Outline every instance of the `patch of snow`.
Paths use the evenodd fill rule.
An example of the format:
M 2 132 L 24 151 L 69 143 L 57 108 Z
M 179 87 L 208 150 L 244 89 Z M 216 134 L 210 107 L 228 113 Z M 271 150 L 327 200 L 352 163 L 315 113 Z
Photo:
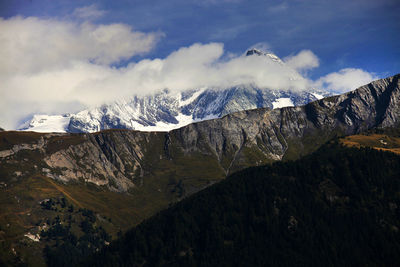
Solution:
M 276 62 L 283 63 L 281 59 L 277 56 L 275 54 L 269 53 L 264 54 L 269 57 L 271 60 Z
M 290 107 L 294 106 L 294 105 L 291 99 L 289 98 L 280 98 L 276 99 L 272 104 L 273 106 L 273 109 L 285 107 Z
M 221 117 L 216 114 L 210 114 L 208 115 L 207 115 L 204 117 L 200 119 L 196 119 L 192 122 L 198 122 L 203 121 L 210 120 L 218 118 L 219 118 Z
M 324 98 L 324 96 L 320 94 L 314 93 L 310 93 L 319 100 L 323 98 Z
M 70 120 L 70 116 L 68 115 L 34 115 L 33 119 L 32 119 L 27 127 L 21 130 L 27 131 L 44 132 L 66 132 L 66 130 Z
M 187 105 L 191 103 L 198 98 L 201 94 L 202 93 L 204 92 L 206 88 L 203 88 L 199 90 L 194 93 L 193 94 L 192 96 L 185 100 L 182 100 L 182 95 L 181 93 L 181 97 L 179 101 L 179 106 L 182 107 Z
M 167 123 L 161 121 L 157 122 L 155 126 L 145 126 L 135 121 L 132 121 L 131 124 L 134 129 L 134 130 L 143 131 L 150 131 L 167 132 L 172 130 L 177 129 L 192 123 L 207 120 L 218 118 L 218 117 L 219 116 L 212 114 L 200 119 L 194 119 L 193 120 L 192 115 L 185 115 L 181 113 L 179 113 L 175 118 L 178 122 L 177 124 Z

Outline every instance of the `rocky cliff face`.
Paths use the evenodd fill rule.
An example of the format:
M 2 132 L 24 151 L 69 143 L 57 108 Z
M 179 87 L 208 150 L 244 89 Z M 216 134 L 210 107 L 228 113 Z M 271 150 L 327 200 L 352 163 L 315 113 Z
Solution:
M 205 147 L 197 145 L 197 140 L 203 140 L 221 162 L 226 155 L 227 151 L 232 151 L 228 155 L 233 157 L 228 167 L 241 166 L 248 158 L 246 151 L 258 154 L 264 160 L 278 160 L 287 157 L 295 157 L 314 149 L 334 135 L 341 134 L 354 134 L 375 127 L 394 127 L 399 125 L 400 119 L 400 88 L 399 75 L 373 82 L 354 91 L 338 96 L 329 97 L 300 107 L 290 107 L 272 110 L 259 109 L 234 113 L 217 120 L 212 120 L 189 125 L 169 133 L 173 135 L 178 136 L 183 148 L 186 152 L 196 150 L 200 150 Z
M 3 173 L 11 177 L 21 176 L 21 164 L 32 165 L 25 168 L 27 173 L 35 171 L 64 182 L 75 181 L 85 181 L 117 191 L 124 191 L 143 185 L 150 176 L 160 182 L 164 179 L 165 186 L 174 191 L 179 185 L 186 184 L 186 193 L 197 190 L 218 179 L 224 178 L 227 174 L 240 169 L 282 159 L 292 159 L 315 150 L 320 145 L 336 135 L 354 134 L 375 127 L 397 127 L 400 122 L 400 74 L 392 77 L 376 81 L 345 94 L 326 98 L 300 107 L 289 107 L 271 110 L 267 109 L 257 109 L 233 113 L 218 119 L 199 122 L 168 132 L 140 132 L 128 130 L 110 130 L 92 134 L 43 134 L 8 132 L 1 132 L 0 158 Z M 24 161 L 23 151 L 35 153 L 32 161 Z M 28 134 L 35 135 L 28 138 Z

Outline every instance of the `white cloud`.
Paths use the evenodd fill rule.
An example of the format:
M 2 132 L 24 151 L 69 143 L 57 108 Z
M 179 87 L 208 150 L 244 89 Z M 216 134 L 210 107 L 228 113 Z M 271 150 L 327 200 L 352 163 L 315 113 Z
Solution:
M 0 108 L 1 115 L 0 124 L 7 128 L 14 128 L 20 120 L 28 115 L 28 109 L 19 109 L 18 106 L 31 106 L 30 112 L 56 113 L 65 110 L 65 103 L 79 103 L 86 106 L 99 104 L 135 94 L 146 94 L 166 88 L 173 90 L 182 90 L 206 86 L 225 87 L 247 83 L 252 83 L 258 86 L 263 87 L 299 90 L 306 88 L 308 81 L 304 79 L 293 69 L 283 64 L 279 64 L 263 57 L 255 56 L 237 56 L 223 59 L 224 50 L 222 44 L 218 43 L 197 44 L 177 50 L 164 59 L 144 60 L 134 63 L 122 68 L 116 68 L 106 64 L 99 64 L 106 60 L 89 61 L 86 56 L 81 59 L 64 59 L 57 51 L 54 56 L 61 56 L 60 61 L 64 60 L 63 64 L 57 65 L 58 62 L 48 59 L 44 60 L 40 52 L 34 55 L 21 51 L 20 61 L 25 54 L 30 60 L 29 64 L 18 70 L 18 64 L 13 68 L 17 71 L 3 75 L 1 90 L 4 103 Z M 115 48 L 109 47 L 110 53 Z M 34 70 L 41 67 L 41 71 Z
M 361 69 L 351 68 L 345 68 L 337 72 L 331 73 L 318 79 L 315 84 L 316 87 L 325 88 L 340 93 L 349 91 L 357 88 L 379 78 L 375 74 L 367 72 Z
M 48 19 L 41 19 L 33 17 L 24 18 L 20 17 L 14 17 L 9 19 L 4 19 L 0 18 L 0 59 L 0 75 L 9 75 L 13 73 L 35 73 L 57 69 L 64 69 L 72 62 L 76 60 L 83 61 L 91 61 L 97 64 L 110 64 L 121 60 L 130 58 L 134 55 L 146 53 L 154 47 L 161 35 L 160 33 L 145 33 L 132 30 L 130 26 L 122 24 L 96 25 L 86 22 L 78 23 Z
M 286 64 L 295 69 L 299 71 L 308 70 L 319 66 L 319 60 L 318 58 L 312 51 L 308 50 L 301 50 L 297 55 L 293 55 L 285 58 L 284 60 Z
M 68 102 L 74 107 L 84 104 L 89 101 L 81 101 L 75 94 L 79 95 L 78 84 L 90 84 L 91 80 L 100 80 L 103 74 L 118 73 L 110 64 L 139 55 L 146 53 L 153 49 L 158 41 L 163 35 L 158 32 L 145 33 L 133 30 L 130 26 L 123 24 L 96 25 L 86 21 L 78 22 L 30 17 L 24 18 L 19 16 L 6 19 L 0 18 L 0 80 L 0 110 L 2 114 L 0 118 L 0 124 L 7 128 L 13 128 L 21 118 L 33 112 L 52 112 L 67 111 Z M 91 7 L 78 13 L 88 16 L 91 11 L 94 16 L 95 7 Z
M 33 113 L 43 113 L 58 114 L 66 112 L 75 112 L 85 106 L 97 105 L 117 99 L 134 95 L 147 94 L 167 88 L 171 90 L 183 90 L 202 87 L 226 87 L 250 83 L 260 87 L 276 89 L 304 90 L 316 84 L 304 77 L 300 73 L 318 66 L 318 59 L 311 51 L 306 50 L 285 59 L 286 63 L 281 63 L 258 56 L 231 55 L 227 56 L 221 43 L 197 44 L 181 48 L 162 59 L 145 59 L 119 68 L 111 65 L 129 57 L 150 51 L 154 47 L 161 35 L 160 33 L 146 33 L 134 31 L 128 26 L 123 24 L 97 25 L 88 22 L 78 23 L 55 20 L 46 20 L 32 17 L 28 18 L 15 17 L 6 20 L 0 19 L 0 80 L 0 126 L 14 130 L 24 118 Z M 348 70 L 328 75 L 318 80 L 317 84 L 325 87 L 346 88 L 354 77 L 360 82 L 360 73 Z M 342 77 L 347 81 L 343 85 L 339 84 Z M 363 76 L 365 81 L 371 79 Z
M 249 57 L 243 56 L 232 57 L 226 60 L 222 59 L 224 54 L 223 45 L 219 43 L 212 43 L 208 44 L 195 44 L 189 47 L 182 48 L 172 53 L 164 59 L 144 60 L 137 63 L 132 63 L 125 68 L 111 71 L 107 75 L 103 74 L 99 80 L 92 80 L 87 84 L 80 84 L 79 89 L 80 93 L 84 92 L 87 96 L 91 95 L 93 88 L 103 93 L 98 93 L 98 97 L 104 96 L 108 99 L 108 93 L 110 89 L 118 85 L 118 96 L 126 96 L 134 94 L 143 94 L 166 88 L 173 90 L 182 90 L 203 87 L 203 86 L 216 87 L 228 87 L 241 84 L 252 83 L 260 87 L 267 87 L 273 89 L 291 89 L 298 90 L 305 89 L 308 81 L 304 79 L 293 69 L 283 64 L 279 64 L 264 57 L 254 56 Z
M 91 4 L 93 5 L 85 6 L 80 8 L 76 8 L 73 12 L 73 16 L 75 16 L 75 17 L 87 20 L 91 19 L 95 19 L 101 17 L 106 13 L 104 10 L 100 10 L 95 4 Z

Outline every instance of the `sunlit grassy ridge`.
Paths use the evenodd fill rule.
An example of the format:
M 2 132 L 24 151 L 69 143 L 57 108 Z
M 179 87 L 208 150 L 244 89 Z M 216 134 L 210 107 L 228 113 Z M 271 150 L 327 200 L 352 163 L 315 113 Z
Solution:
M 341 143 L 347 146 L 352 147 L 370 147 L 375 149 L 385 151 L 389 151 L 400 155 L 400 137 L 391 136 L 387 134 L 372 134 L 368 135 L 364 134 L 359 135 L 354 135 L 345 137 L 341 139 Z

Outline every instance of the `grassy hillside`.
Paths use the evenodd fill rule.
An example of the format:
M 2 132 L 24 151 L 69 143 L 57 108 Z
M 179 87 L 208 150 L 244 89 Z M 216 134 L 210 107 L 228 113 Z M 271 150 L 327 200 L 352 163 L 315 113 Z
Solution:
M 400 155 L 400 136 L 395 135 L 391 134 L 381 134 L 373 133 L 371 134 L 363 134 L 348 136 L 341 139 L 341 143 L 349 147 L 370 147 L 374 149 L 385 151 L 389 151 Z
M 94 186 L 86 186 L 80 183 L 64 185 L 56 182 L 49 178 L 42 176 L 33 176 L 20 183 L 3 185 L 0 189 L 0 232 L 0 258 L 6 263 L 12 265 L 25 262 L 30 266 L 35 265 L 44 265 L 43 249 L 48 245 L 55 245 L 54 241 L 43 238 L 43 234 L 52 228 L 56 228 L 58 224 L 68 225 L 76 236 L 82 235 L 79 229 L 82 222 L 82 210 L 88 210 L 95 215 L 95 224 L 104 228 L 108 235 L 116 238 L 119 231 L 124 231 L 153 214 L 154 210 L 161 209 L 157 199 L 150 196 L 137 196 L 133 194 L 121 194 Z M 24 235 L 29 233 L 34 235 L 43 233 L 39 242 L 35 242 Z M 41 203 L 49 201 L 57 203 L 52 209 L 45 208 Z M 73 212 L 67 212 L 72 205 Z M 57 217 L 62 219 L 58 222 L 54 221 Z M 142 207 L 148 207 L 147 211 Z M 97 247 L 103 247 L 103 243 Z M 63 200 L 65 204 L 61 206 Z
M 393 266 L 400 261 L 400 158 L 395 154 L 368 148 L 347 148 L 336 142 L 330 142 L 311 155 L 297 161 L 281 162 L 263 167 L 255 167 L 236 173 L 220 183 L 202 191 L 147 220 L 99 253 L 87 260 L 83 265 L 108 266 L 298 266 Z
M 168 158 L 163 154 L 164 134 L 154 135 L 146 148 L 145 154 L 146 160 L 142 162 L 145 170 L 143 176 L 134 179 L 135 186 L 124 193 L 111 191 L 107 186 L 99 186 L 80 180 L 64 183 L 46 176 L 49 168 L 43 160 L 48 154 L 87 142 L 85 136 L 80 134 L 68 135 L 51 135 L 29 132 L 0 132 L 0 152 L 7 154 L 0 159 L 0 265 L 14 265 L 42 266 L 46 264 L 45 260 L 49 253 L 44 253 L 63 247 L 64 239 L 70 239 L 72 235 L 78 240 L 84 236 L 82 224 L 85 218 L 83 211 L 88 211 L 95 215 L 95 220 L 90 222 L 94 229 L 103 229 L 110 238 L 117 238 L 119 233 L 127 230 L 187 195 L 197 191 L 225 177 L 224 172 L 218 164 L 201 154 L 184 155 L 180 150 L 171 145 Z M 92 251 L 74 251 L 75 255 L 84 255 L 100 248 L 107 244 L 92 240 Z M 57 205 L 48 210 L 41 203 L 49 200 Z M 56 233 L 57 238 L 46 236 L 47 231 Z M 62 201 L 66 202 L 67 208 L 59 206 Z M 53 175 L 62 170 L 51 169 Z M 37 235 L 41 236 L 39 241 L 32 240 Z M 112 136 L 113 131 L 108 131 L 104 134 Z M 68 207 L 72 205 L 74 212 L 69 212 Z M 84 159 L 76 159 L 77 163 L 82 163 Z M 67 227 L 60 230 L 60 225 Z M 42 138 L 45 145 L 41 147 Z M 99 233 L 92 232 L 93 237 Z M 122 143 L 117 140 L 116 145 Z M 20 146 L 25 149 L 18 150 Z

